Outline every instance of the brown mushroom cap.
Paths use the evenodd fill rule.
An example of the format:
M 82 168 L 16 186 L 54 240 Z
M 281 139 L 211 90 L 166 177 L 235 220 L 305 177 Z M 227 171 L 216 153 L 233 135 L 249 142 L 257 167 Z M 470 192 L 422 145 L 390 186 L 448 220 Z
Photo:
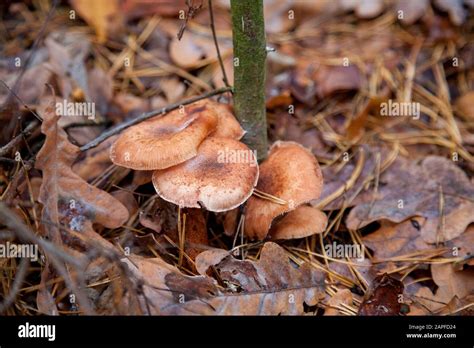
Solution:
M 113 163 L 117 165 L 137 170 L 154 170 L 167 168 L 183 162 L 195 156 L 198 148 L 201 143 L 209 134 L 215 130 L 218 122 L 218 116 L 211 105 L 203 103 L 194 103 L 181 109 L 175 110 L 162 117 L 157 117 L 143 122 L 125 130 L 111 147 L 110 156 Z
M 197 156 L 185 162 L 167 169 L 155 171 L 152 179 L 154 186 L 159 196 L 165 200 L 183 207 L 199 208 L 200 204 L 208 210 L 217 212 L 230 210 L 240 205 L 250 197 L 257 182 L 259 170 L 256 159 L 252 151 L 245 145 L 236 140 L 225 138 L 210 137 L 203 141 L 198 150 Z
M 273 224 L 269 233 L 272 239 L 291 239 L 302 238 L 324 232 L 327 225 L 327 218 L 325 214 L 318 209 L 311 206 L 303 205 L 288 213 L 280 220 Z
M 216 111 L 218 118 L 218 124 L 215 131 L 213 132 L 212 136 L 218 137 L 229 138 L 239 140 L 244 136 L 245 132 L 238 122 L 234 116 L 232 107 L 230 105 L 214 102 L 213 101 L 214 110 Z
M 233 109 L 231 105 L 220 103 L 214 101 L 209 99 L 198 101 L 192 104 L 197 106 L 201 105 L 205 105 L 211 108 L 215 111 L 218 118 L 217 126 L 214 132 L 210 136 L 225 138 L 229 138 L 239 140 L 243 137 L 245 133 L 244 129 L 240 125 L 240 124 L 234 116 Z
M 260 178 L 257 185 L 257 189 L 282 199 L 289 203 L 282 205 L 268 200 L 253 196 L 248 201 L 246 206 L 245 233 L 249 238 L 263 240 L 267 235 L 274 218 L 291 210 L 320 196 L 323 184 L 323 179 L 321 171 L 316 159 L 312 153 L 298 143 L 277 141 L 271 148 L 268 157 L 260 166 Z

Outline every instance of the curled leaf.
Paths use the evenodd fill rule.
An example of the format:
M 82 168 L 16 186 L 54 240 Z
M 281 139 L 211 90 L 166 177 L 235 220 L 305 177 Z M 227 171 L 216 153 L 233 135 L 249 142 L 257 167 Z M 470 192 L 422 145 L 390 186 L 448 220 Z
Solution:
M 220 257 L 214 260 L 218 263 L 214 266 L 223 281 L 229 285 L 227 289 L 218 288 L 215 280 L 207 276 L 196 276 L 192 277 L 183 275 L 174 267 L 157 258 L 153 259 L 146 259 L 134 257 L 127 263 L 134 274 L 145 281 L 144 294 L 152 314 L 225 315 L 253 315 L 304 314 L 304 303 L 310 306 L 314 305 L 324 297 L 324 274 L 314 269 L 308 264 L 304 264 L 296 268 L 289 260 L 288 256 L 284 250 L 275 243 L 266 243 L 262 249 L 260 259 L 256 261 L 238 260 L 228 256 L 219 261 Z M 200 254 L 195 262 L 200 265 L 200 261 L 211 250 Z

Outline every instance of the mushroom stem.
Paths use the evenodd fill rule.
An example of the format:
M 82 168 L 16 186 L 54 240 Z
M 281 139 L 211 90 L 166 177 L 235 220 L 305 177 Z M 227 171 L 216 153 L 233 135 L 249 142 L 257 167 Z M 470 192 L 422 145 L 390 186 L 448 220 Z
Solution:
M 258 161 L 263 160 L 267 154 L 267 137 L 265 95 L 265 75 L 266 45 L 263 6 L 263 0 L 231 0 L 234 56 L 234 103 L 235 115 L 246 132 L 243 140 L 252 150 L 256 150 Z

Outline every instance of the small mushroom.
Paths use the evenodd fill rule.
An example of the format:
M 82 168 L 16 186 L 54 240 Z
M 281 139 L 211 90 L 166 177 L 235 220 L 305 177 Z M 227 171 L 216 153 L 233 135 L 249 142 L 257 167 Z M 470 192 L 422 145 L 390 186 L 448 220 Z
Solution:
M 291 239 L 302 238 L 324 232 L 327 225 L 327 218 L 325 214 L 315 207 L 303 205 L 288 213 L 280 220 L 274 223 L 271 228 L 269 234 L 272 239 Z
M 125 130 L 111 147 L 110 156 L 113 163 L 120 166 L 138 170 L 149 170 L 164 169 L 183 162 L 195 156 L 198 148 L 202 141 L 212 132 L 216 129 L 218 118 L 216 112 L 205 104 L 195 105 L 193 104 L 183 109 L 177 109 L 162 117 L 157 117 L 140 123 Z
M 275 218 L 295 209 L 301 205 L 319 197 L 322 190 L 323 180 L 321 171 L 316 159 L 311 152 L 298 143 L 278 141 L 271 147 L 268 157 L 260 166 L 260 177 L 256 189 L 279 198 L 286 203 L 282 204 L 254 196 L 248 200 L 245 210 L 245 233 L 249 238 L 263 240 L 269 232 Z M 278 233 L 278 229 L 274 233 L 282 239 L 283 232 Z M 282 219 L 283 226 L 287 226 Z M 293 215 L 287 218 L 292 219 Z
M 195 157 L 185 162 L 169 168 L 155 171 L 152 178 L 153 184 L 159 196 L 165 200 L 182 207 L 195 208 L 202 206 L 210 211 L 218 212 L 230 210 L 240 205 L 250 197 L 257 182 L 259 170 L 256 159 L 252 151 L 244 144 L 234 139 L 213 137 L 209 137 L 201 143 Z M 230 154 L 239 154 L 231 158 Z

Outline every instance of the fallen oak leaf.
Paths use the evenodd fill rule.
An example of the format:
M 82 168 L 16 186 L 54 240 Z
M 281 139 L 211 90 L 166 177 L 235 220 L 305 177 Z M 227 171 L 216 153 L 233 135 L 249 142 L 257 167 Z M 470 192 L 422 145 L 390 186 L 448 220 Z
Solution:
M 424 241 L 420 234 L 420 228 L 425 224 L 425 219 L 421 217 L 415 217 L 400 223 L 394 223 L 382 220 L 380 228 L 376 231 L 367 235 L 362 238 L 364 245 L 373 250 L 375 256 L 377 260 L 386 260 L 416 253 L 419 255 L 425 250 L 428 255 L 431 249 L 434 253 L 435 251 L 433 244 L 429 244 Z M 460 258 L 463 260 L 458 263 L 461 267 L 465 262 L 469 265 L 474 265 L 474 225 L 470 225 L 465 232 L 458 237 L 444 243 L 438 247 L 448 249 L 442 256 L 448 258 Z
M 42 133 L 46 135 L 45 141 L 37 156 L 36 168 L 42 170 L 43 179 L 40 191 L 39 200 L 43 205 L 42 219 L 49 224 L 46 228 L 49 232 L 51 238 L 57 242 L 63 241 L 57 224 L 62 223 L 63 227 L 78 232 L 82 232 L 97 239 L 98 235 L 92 230 L 92 223 L 97 223 L 109 228 L 118 228 L 128 219 L 128 211 L 119 201 L 106 192 L 87 183 L 71 169 L 74 161 L 80 152 L 79 148 L 68 141 L 66 132 L 58 126 L 59 117 L 55 113 L 53 100 L 45 105 L 42 105 L 40 113 L 44 119 L 41 127 Z
M 316 96 L 321 99 L 323 99 L 338 93 L 344 93 L 358 90 L 362 87 L 363 81 L 363 77 L 360 71 L 355 65 L 341 66 L 321 65 L 301 58 L 293 71 L 290 80 L 290 90 L 293 96 L 298 100 L 308 105 L 312 105 Z
M 206 275 L 210 267 L 218 264 L 225 258 L 231 255 L 229 251 L 222 249 L 212 249 L 201 253 L 196 257 L 195 262 L 196 269 L 200 275 Z
M 455 295 L 459 298 L 463 298 L 468 295 L 474 294 L 474 269 L 469 267 L 466 270 L 458 271 L 450 264 L 431 264 L 431 271 L 433 280 L 438 287 L 436 294 L 443 297 L 442 298 L 450 301 Z
M 456 296 L 446 305 L 447 306 L 436 313 L 442 315 L 461 315 L 470 316 L 474 315 L 474 309 L 472 304 L 474 303 L 474 295 L 469 295 L 464 298 L 460 299 Z
M 229 255 L 224 258 L 219 260 L 223 255 L 219 249 L 204 252 L 198 255 L 195 263 L 200 264 L 203 258 L 209 258 L 209 255 L 216 255 L 215 260 L 217 263 L 212 265 L 224 282 L 231 283 L 241 288 L 242 292 L 275 291 L 291 287 L 296 288 L 300 287 L 310 289 L 316 285 L 321 286 L 324 281 L 323 276 L 309 267 L 309 264 L 304 264 L 297 268 L 292 266 L 285 251 L 275 243 L 270 242 L 264 244 L 259 261 L 238 260 Z
M 107 193 L 89 184 L 71 169 L 74 161 L 80 153 L 79 148 L 68 141 L 67 134 L 59 125 L 59 116 L 55 112 L 55 99 L 45 99 L 39 108 L 38 112 L 42 117 L 41 131 L 46 137 L 45 141 L 36 158 L 36 168 L 42 170 L 43 176 L 38 199 L 43 205 L 41 225 L 43 230 L 47 231 L 49 239 L 59 246 L 64 244 L 75 247 L 74 252 L 78 254 L 88 247 L 82 238 L 85 237 L 90 241 L 109 248 L 111 244 L 94 231 L 92 224 L 95 222 L 107 227 L 114 228 L 121 226 L 128 218 L 128 211 L 120 202 Z M 37 295 L 37 305 L 40 312 L 51 315 L 58 313 L 50 291 L 46 284 L 53 276 L 57 270 L 62 277 L 66 277 L 66 268 L 62 271 L 53 269 L 48 259 L 41 276 L 41 287 Z M 89 313 L 88 305 L 83 295 L 76 292 L 80 302 Z M 74 284 L 80 276 L 70 276 L 70 282 L 71 292 L 76 290 Z M 80 232 L 79 236 L 74 234 Z
M 395 163 L 380 176 L 380 186 L 376 197 L 372 192 L 368 192 L 362 197 L 358 197 L 360 203 L 353 208 L 346 220 L 346 224 L 349 229 L 356 229 L 361 228 L 374 221 L 385 219 L 395 222 L 401 222 L 411 217 L 420 216 L 426 218 L 426 222 L 421 228 L 421 235 L 427 243 L 445 242 L 457 237 L 462 234 L 470 223 L 474 221 L 472 213 L 474 209 L 474 186 L 463 171 L 449 160 L 438 156 L 428 156 L 419 165 L 407 160 L 398 158 Z M 445 220 L 443 224 L 439 227 L 441 220 Z
M 462 271 L 456 271 L 452 264 L 434 264 L 430 266 L 433 280 L 438 287 L 434 293 L 427 287 L 421 287 L 411 296 L 413 300 L 421 305 L 432 313 L 440 310 L 444 307 L 456 297 L 460 299 L 474 294 L 474 271 L 471 266 Z
M 433 246 L 428 244 L 421 238 L 420 233 L 421 226 L 423 226 L 425 218 L 415 217 L 397 224 L 384 220 L 381 221 L 381 227 L 376 231 L 367 235 L 362 238 L 364 245 L 374 251 L 374 256 L 379 260 L 387 259 L 395 257 L 425 250 L 433 249 Z
M 125 261 L 129 266 L 133 274 L 144 280 L 143 291 L 151 310 L 151 314 L 161 314 L 176 315 L 180 314 L 221 315 L 255 315 L 304 314 L 304 302 L 311 307 L 324 297 L 324 274 L 314 269 L 308 264 L 304 264 L 297 268 L 290 263 L 288 256 L 283 249 L 274 243 L 266 243 L 262 249 L 260 259 L 256 261 L 237 260 L 229 256 L 214 266 L 220 271 L 220 276 L 231 281 L 238 281 L 242 291 L 236 292 L 231 289 L 220 289 L 212 278 L 204 276 L 196 276 L 192 277 L 183 275 L 173 266 L 158 258 L 146 259 L 136 256 L 131 257 Z M 197 258 L 197 264 L 200 257 L 211 250 L 200 254 Z
M 128 212 L 122 204 L 107 193 L 90 185 L 74 172 L 71 168 L 80 151 L 78 147 L 68 141 L 66 132 L 59 125 L 59 115 L 55 115 L 55 99 L 45 99 L 38 110 L 43 120 L 41 131 L 46 137 L 44 144 L 38 153 L 35 166 L 42 171 L 43 176 L 38 199 L 43 205 L 41 226 L 43 230 L 47 231 L 49 239 L 59 246 L 66 244 L 82 251 L 87 247 L 83 240 L 74 235 L 74 232 L 79 232 L 89 240 L 94 241 L 99 245 L 110 247 L 109 243 L 93 230 L 92 223 L 96 222 L 107 227 L 113 228 L 121 226 L 128 218 Z M 54 277 L 55 271 L 48 260 L 41 276 L 41 288 L 37 295 L 37 307 L 43 313 L 51 315 L 57 313 L 57 309 L 53 305 L 50 290 L 45 286 L 49 279 Z

